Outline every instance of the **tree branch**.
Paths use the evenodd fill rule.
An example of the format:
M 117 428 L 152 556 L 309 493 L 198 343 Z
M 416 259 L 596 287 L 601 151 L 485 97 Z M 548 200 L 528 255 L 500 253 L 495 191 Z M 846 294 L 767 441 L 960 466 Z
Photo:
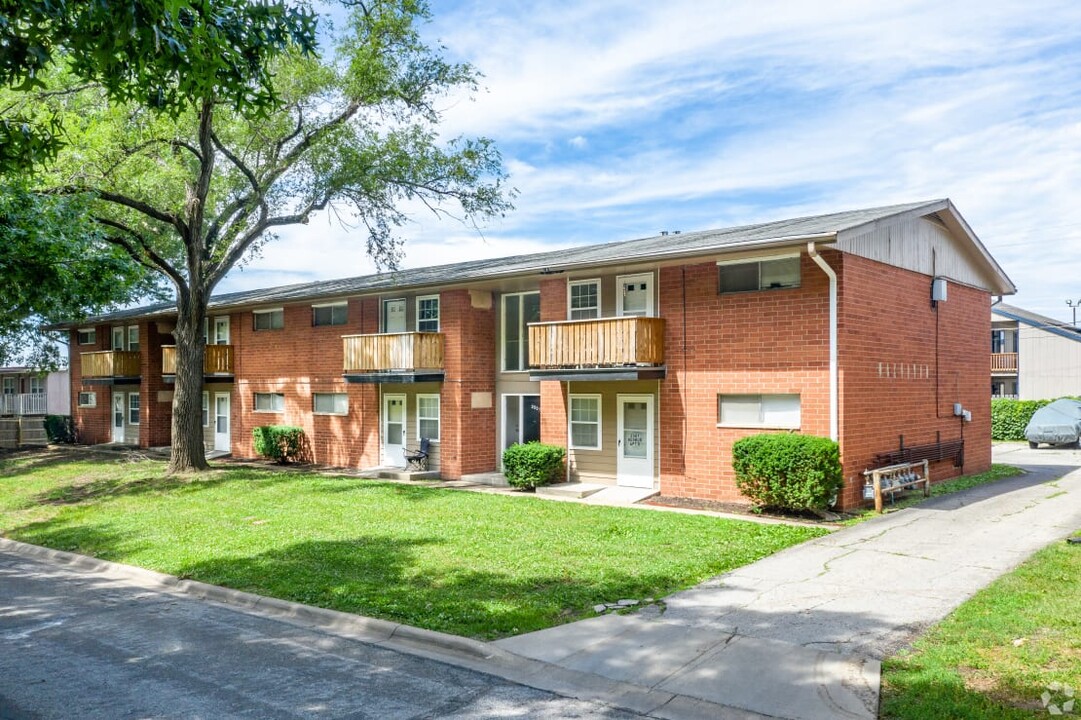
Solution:
M 147 203 L 121 194 L 99 189 L 76 186 L 62 186 L 41 191 L 47 195 L 65 195 L 92 194 L 105 201 L 131 209 L 149 218 L 172 226 L 183 232 L 185 228 L 183 221 L 174 214 L 160 210 Z
M 108 242 L 122 248 L 137 262 L 147 268 L 165 274 L 179 287 L 185 286 L 185 281 L 182 275 L 164 258 L 157 253 L 141 235 L 123 223 L 107 218 L 95 216 L 94 221 L 101 225 L 118 230 L 127 235 L 138 243 L 138 248 L 123 237 L 109 236 L 103 238 Z

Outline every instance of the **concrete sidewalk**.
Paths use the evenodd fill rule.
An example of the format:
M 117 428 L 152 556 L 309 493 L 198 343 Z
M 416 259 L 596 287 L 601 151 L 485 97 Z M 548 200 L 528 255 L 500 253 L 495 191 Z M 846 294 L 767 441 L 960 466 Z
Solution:
M 807 719 L 872 718 L 877 716 L 880 662 L 980 589 L 1042 547 L 1081 528 L 1081 451 L 1036 451 L 1011 445 L 996 448 L 996 460 L 1021 466 L 1029 471 L 1025 476 L 930 501 L 797 546 L 666 599 L 666 609 L 626 616 L 609 615 L 496 642 L 511 653 L 633 685 L 773 717 Z

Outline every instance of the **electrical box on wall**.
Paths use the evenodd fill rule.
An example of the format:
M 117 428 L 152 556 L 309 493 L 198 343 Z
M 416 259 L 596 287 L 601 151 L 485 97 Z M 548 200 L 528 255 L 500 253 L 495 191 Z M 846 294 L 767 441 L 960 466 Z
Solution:
M 947 294 L 948 284 L 946 278 L 937 277 L 932 280 L 932 296 L 931 298 L 933 302 L 945 302 L 947 299 Z

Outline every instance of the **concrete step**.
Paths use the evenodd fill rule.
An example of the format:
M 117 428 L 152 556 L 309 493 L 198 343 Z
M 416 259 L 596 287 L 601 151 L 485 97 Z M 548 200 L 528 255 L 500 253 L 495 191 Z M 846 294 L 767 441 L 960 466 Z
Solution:
M 577 498 L 584 498 L 599 492 L 610 486 L 602 484 L 577 482 L 575 483 L 563 483 L 552 485 L 544 486 L 536 488 L 536 494 L 547 496 Z
M 411 471 L 403 469 L 395 469 L 382 469 L 378 471 L 378 477 L 383 479 L 406 480 L 438 480 L 440 476 L 438 471 Z
M 464 482 L 480 484 L 496 487 L 510 487 L 503 473 L 499 472 L 487 472 L 485 473 L 479 473 L 463 475 L 461 479 Z

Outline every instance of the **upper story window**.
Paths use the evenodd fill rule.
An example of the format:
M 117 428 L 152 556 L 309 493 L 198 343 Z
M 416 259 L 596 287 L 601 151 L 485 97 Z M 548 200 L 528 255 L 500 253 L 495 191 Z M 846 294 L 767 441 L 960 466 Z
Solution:
M 416 298 L 416 323 L 418 332 L 438 332 L 440 328 L 440 304 L 438 295 L 431 296 L 421 296 Z
M 230 342 L 229 338 L 230 334 L 230 320 L 229 316 L 217 316 L 212 318 L 208 317 L 204 319 L 203 337 L 205 345 L 228 345 Z
M 751 261 L 742 260 L 718 262 L 719 272 L 719 293 L 737 292 L 800 287 L 800 259 L 798 255 Z
M 138 326 L 134 325 L 130 326 L 114 326 L 111 330 L 111 349 L 123 351 L 125 350 L 135 352 L 139 351 L 139 337 Z
M 276 309 L 253 311 L 253 328 L 255 331 L 284 329 L 284 311 L 281 307 Z
M 528 323 L 540 321 L 540 292 L 529 292 L 503 295 L 502 302 L 503 371 L 525 371 L 528 366 L 529 345 L 528 340 Z
M 77 330 L 77 343 L 80 345 L 91 345 L 96 344 L 96 328 L 83 328 Z
M 347 321 L 347 303 L 334 303 L 336 304 L 313 305 L 313 326 L 327 326 L 344 325 Z
M 594 319 L 600 317 L 600 280 L 583 280 L 581 281 L 570 281 L 568 285 L 569 295 L 568 303 L 569 319 L 573 320 L 586 319 Z
M 139 350 L 139 331 L 138 326 L 129 326 L 127 329 L 128 350 L 134 352 Z
M 29 392 L 32 394 L 44 394 L 46 390 L 45 385 L 45 379 L 38 376 L 33 376 L 29 378 Z

